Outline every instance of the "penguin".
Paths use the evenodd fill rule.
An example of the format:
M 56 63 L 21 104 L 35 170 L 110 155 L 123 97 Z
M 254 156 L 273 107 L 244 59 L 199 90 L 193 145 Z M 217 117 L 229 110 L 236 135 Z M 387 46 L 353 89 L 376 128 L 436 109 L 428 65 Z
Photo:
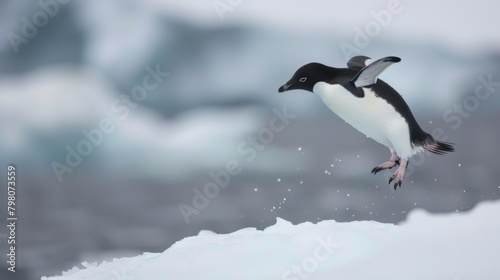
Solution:
M 435 154 L 442 155 L 454 151 L 454 144 L 437 140 L 423 130 L 416 120 L 407 104 L 399 93 L 392 87 L 377 77 L 392 64 L 402 61 L 399 57 L 391 56 L 382 58 L 372 62 L 371 58 L 364 56 L 356 56 L 347 61 L 347 68 L 334 68 L 315 62 L 304 65 L 297 70 L 290 80 L 280 87 L 278 92 L 282 92 L 299 89 L 309 91 L 319 96 L 328 108 L 353 127 L 368 137 L 389 148 L 391 155 L 389 160 L 373 168 L 371 173 L 375 174 L 383 170 L 400 165 L 389 180 L 389 185 L 394 181 L 394 190 L 403 183 L 408 162 L 411 157 L 426 150 Z

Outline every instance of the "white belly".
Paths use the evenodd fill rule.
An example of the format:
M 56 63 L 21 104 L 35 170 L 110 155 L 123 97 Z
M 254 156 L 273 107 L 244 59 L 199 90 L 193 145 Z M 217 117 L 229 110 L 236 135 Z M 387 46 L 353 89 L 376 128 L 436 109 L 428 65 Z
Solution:
M 368 88 L 363 88 L 365 96 L 362 98 L 357 97 L 340 85 L 333 85 L 319 81 L 313 88 L 314 93 L 318 94 L 326 105 L 341 118 L 359 131 L 395 152 L 401 157 L 407 159 L 412 155 L 420 151 L 420 149 L 413 149 L 410 140 L 410 136 L 408 124 L 402 116 L 385 100 L 376 96 L 372 90 Z

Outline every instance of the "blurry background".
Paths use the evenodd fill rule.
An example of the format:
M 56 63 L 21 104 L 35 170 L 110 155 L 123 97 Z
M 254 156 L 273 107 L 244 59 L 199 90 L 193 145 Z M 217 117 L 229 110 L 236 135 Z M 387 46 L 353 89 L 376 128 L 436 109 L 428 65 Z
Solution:
M 332 219 L 339 221 L 368 220 L 396 223 L 404 220 L 408 211 L 418 207 L 433 212 L 467 211 L 480 201 L 500 199 L 500 177 L 498 161 L 499 111 L 500 51 L 498 1 L 481 0 L 459 4 L 454 1 L 320 1 L 196 1 L 82 1 L 1 1 L 0 8 L 0 160 L 2 169 L 13 162 L 18 168 L 18 279 L 32 279 L 57 274 L 83 261 L 96 261 L 165 250 L 176 241 L 206 229 L 224 234 L 245 227 L 266 228 L 279 216 L 295 223 Z M 417 158 L 402 188 L 394 192 L 386 182 L 394 170 L 373 176 L 370 169 L 390 158 L 388 149 L 363 136 L 332 114 L 316 96 L 299 90 L 278 95 L 277 90 L 301 65 L 314 61 L 343 68 L 349 57 L 359 54 L 377 58 L 390 55 L 402 57 L 402 62 L 389 68 L 381 77 L 402 93 L 424 130 L 437 131 L 456 145 L 457 152 L 444 156 L 431 155 Z M 208 173 L 226 170 L 227 163 L 237 161 L 241 170 L 203 209 L 195 210 L 186 223 L 178 205 L 194 206 L 195 193 L 214 180 Z M 85 132 L 95 132 L 104 120 L 113 129 L 88 148 Z M 286 114 L 296 116 L 279 130 L 269 133 L 276 111 L 283 112 L 286 105 Z M 0 228 L 2 280 L 5 274 L 6 228 Z M 131 101 L 145 80 L 149 86 L 140 102 Z M 7 191 L 2 189 L 0 214 L 5 222 Z M 87 154 L 79 160 L 70 152 L 79 149 Z M 1 186 L 6 186 L 6 170 L 0 172 Z

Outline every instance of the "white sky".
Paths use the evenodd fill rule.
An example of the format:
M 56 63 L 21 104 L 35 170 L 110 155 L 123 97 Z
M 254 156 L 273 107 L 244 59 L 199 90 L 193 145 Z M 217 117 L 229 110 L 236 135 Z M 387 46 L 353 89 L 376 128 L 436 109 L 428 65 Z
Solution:
M 204 0 L 192 1 L 170 0 L 148 0 L 157 8 L 190 19 L 199 24 L 206 25 L 236 24 L 243 22 L 249 22 L 261 25 L 269 25 L 279 29 L 298 30 L 302 31 L 318 27 L 344 34 L 354 33 L 354 27 L 364 28 L 369 21 L 374 19 L 370 12 L 376 12 L 387 8 L 389 2 L 394 1 L 399 2 L 402 8 L 402 12 L 393 16 L 389 24 L 383 28 L 382 36 L 412 38 L 417 41 L 424 37 L 449 46 L 464 50 L 500 48 L 500 1 L 490 0 L 461 1 L 445 0 L 438 1 L 424 0 L 382 0 L 368 1 L 354 0 L 346 1 L 310 0 L 306 1 L 292 0 Z M 232 6 L 232 10 L 223 14 L 224 20 L 220 19 L 214 7 L 215 3 L 225 3 Z

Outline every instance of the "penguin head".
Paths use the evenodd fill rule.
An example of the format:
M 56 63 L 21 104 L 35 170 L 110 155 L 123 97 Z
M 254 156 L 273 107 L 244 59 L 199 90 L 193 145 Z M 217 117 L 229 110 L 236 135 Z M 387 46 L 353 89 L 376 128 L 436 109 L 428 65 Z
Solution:
M 331 67 L 318 63 L 309 63 L 299 68 L 292 77 L 289 81 L 279 88 L 278 92 L 283 92 L 291 90 L 300 89 L 308 91 L 313 93 L 313 88 L 316 83 L 324 80 L 327 78 L 326 73 L 330 72 Z

